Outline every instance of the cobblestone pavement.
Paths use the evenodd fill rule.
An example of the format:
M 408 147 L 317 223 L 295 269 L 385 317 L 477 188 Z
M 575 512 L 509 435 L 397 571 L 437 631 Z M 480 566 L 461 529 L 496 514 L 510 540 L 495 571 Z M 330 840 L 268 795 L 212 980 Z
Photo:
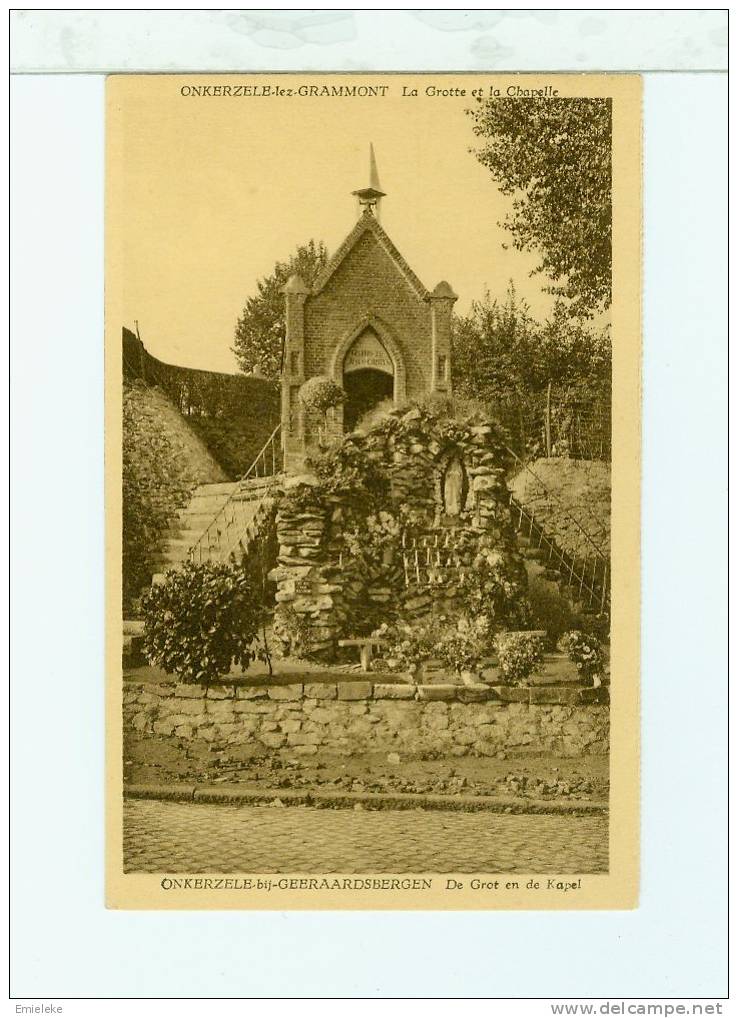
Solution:
M 591 873 L 608 871 L 608 818 L 601 816 L 507 814 L 409 810 L 354 811 L 305 807 L 243 806 L 134 800 L 124 803 L 124 859 L 127 872 L 248 873 L 474 872 Z

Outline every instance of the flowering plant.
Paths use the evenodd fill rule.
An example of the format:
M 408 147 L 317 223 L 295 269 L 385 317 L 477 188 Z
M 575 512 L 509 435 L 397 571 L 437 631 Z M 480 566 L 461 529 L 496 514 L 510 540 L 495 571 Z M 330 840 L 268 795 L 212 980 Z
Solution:
M 435 654 L 446 666 L 458 674 L 465 671 L 476 671 L 479 667 L 482 659 L 488 656 L 490 650 L 489 623 L 486 617 L 480 616 L 473 618 L 461 616 L 441 629 L 435 648 Z
M 482 617 L 472 619 L 465 616 L 449 619 L 445 616 L 434 616 L 411 624 L 401 620 L 393 625 L 385 623 L 371 634 L 386 641 L 386 648 L 382 657 L 374 659 L 372 663 L 374 670 L 402 671 L 414 676 L 418 673 L 423 662 L 431 658 L 439 660 L 444 666 L 458 674 L 465 671 L 475 671 L 490 652 L 489 626 L 486 619 Z
M 563 635 L 559 641 L 558 648 L 567 654 L 584 678 L 594 678 L 602 673 L 604 662 L 604 657 L 600 641 L 596 636 L 577 630 L 571 630 Z
M 542 638 L 532 633 L 522 632 L 504 632 L 497 635 L 494 642 L 500 669 L 504 677 L 513 684 L 521 685 L 533 672 L 538 670 L 543 661 L 544 644 Z

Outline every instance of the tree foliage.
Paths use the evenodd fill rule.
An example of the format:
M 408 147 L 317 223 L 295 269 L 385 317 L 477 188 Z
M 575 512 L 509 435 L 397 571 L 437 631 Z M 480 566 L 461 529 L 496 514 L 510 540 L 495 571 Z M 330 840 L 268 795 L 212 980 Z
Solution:
M 488 292 L 481 301 L 474 301 L 468 314 L 456 319 L 453 340 L 454 379 L 456 388 L 466 395 L 487 399 L 515 394 L 523 396 L 543 391 L 550 381 L 558 386 L 586 384 L 596 386 L 600 381 L 609 384 L 611 357 L 608 329 L 596 330 L 570 318 L 562 302 L 557 302 L 549 320 L 542 324 L 534 319 L 526 302 L 519 299 L 511 282 L 503 302 L 493 300 Z
M 282 289 L 291 275 L 298 274 L 309 288 L 328 260 L 327 251 L 322 241 L 311 240 L 305 245 L 300 245 L 293 256 L 285 262 L 278 261 L 271 274 L 258 281 L 256 295 L 248 298 L 236 325 L 233 350 L 242 371 L 250 373 L 254 368 L 266 378 L 276 378 L 280 375 L 285 332 L 285 299 Z
M 519 300 L 512 282 L 503 301 L 492 300 L 488 292 L 481 301 L 474 301 L 467 315 L 455 319 L 453 338 L 454 387 L 457 395 L 481 404 L 505 426 L 513 438 L 519 454 L 541 450 L 525 449 L 529 439 L 540 441 L 543 415 L 549 384 L 553 387 L 554 416 L 560 419 L 560 433 L 566 430 L 566 415 L 575 414 L 578 420 L 584 415 L 591 421 L 598 414 L 604 415 L 596 431 L 602 433 L 604 442 L 609 434 L 609 407 L 611 388 L 611 343 L 608 329 L 597 330 L 571 317 L 562 302 L 557 302 L 548 321 L 540 323 L 533 318 L 526 302 Z
M 469 111 L 474 121 L 473 131 L 484 143 L 474 154 L 490 171 L 502 193 L 513 197 L 512 211 L 501 225 L 511 233 L 515 249 L 539 252 L 541 260 L 535 271 L 545 274 L 556 283 L 547 290 L 570 302 L 569 309 L 573 316 L 591 317 L 594 312 L 608 308 L 611 301 L 611 142 L 612 116 L 611 99 L 595 98 L 531 99 L 489 98 Z

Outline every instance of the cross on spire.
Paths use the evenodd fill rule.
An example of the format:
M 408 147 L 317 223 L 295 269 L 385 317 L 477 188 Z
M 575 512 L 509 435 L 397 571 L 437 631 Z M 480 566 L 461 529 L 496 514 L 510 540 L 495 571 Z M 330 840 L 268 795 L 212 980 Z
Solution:
M 369 186 L 352 192 L 358 199 L 359 204 L 365 214 L 369 213 L 378 215 L 379 211 L 379 203 L 386 193 L 381 190 L 373 145 L 370 142 L 369 151 Z

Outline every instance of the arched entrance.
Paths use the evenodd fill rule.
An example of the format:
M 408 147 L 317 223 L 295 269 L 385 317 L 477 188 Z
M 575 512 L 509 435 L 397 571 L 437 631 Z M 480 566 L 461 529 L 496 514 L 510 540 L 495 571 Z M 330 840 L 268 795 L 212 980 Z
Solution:
M 356 338 L 347 351 L 343 363 L 343 387 L 348 396 L 343 409 L 344 431 L 351 432 L 363 416 L 383 402 L 394 399 L 395 392 L 394 365 L 392 359 L 374 329 L 368 327 Z

